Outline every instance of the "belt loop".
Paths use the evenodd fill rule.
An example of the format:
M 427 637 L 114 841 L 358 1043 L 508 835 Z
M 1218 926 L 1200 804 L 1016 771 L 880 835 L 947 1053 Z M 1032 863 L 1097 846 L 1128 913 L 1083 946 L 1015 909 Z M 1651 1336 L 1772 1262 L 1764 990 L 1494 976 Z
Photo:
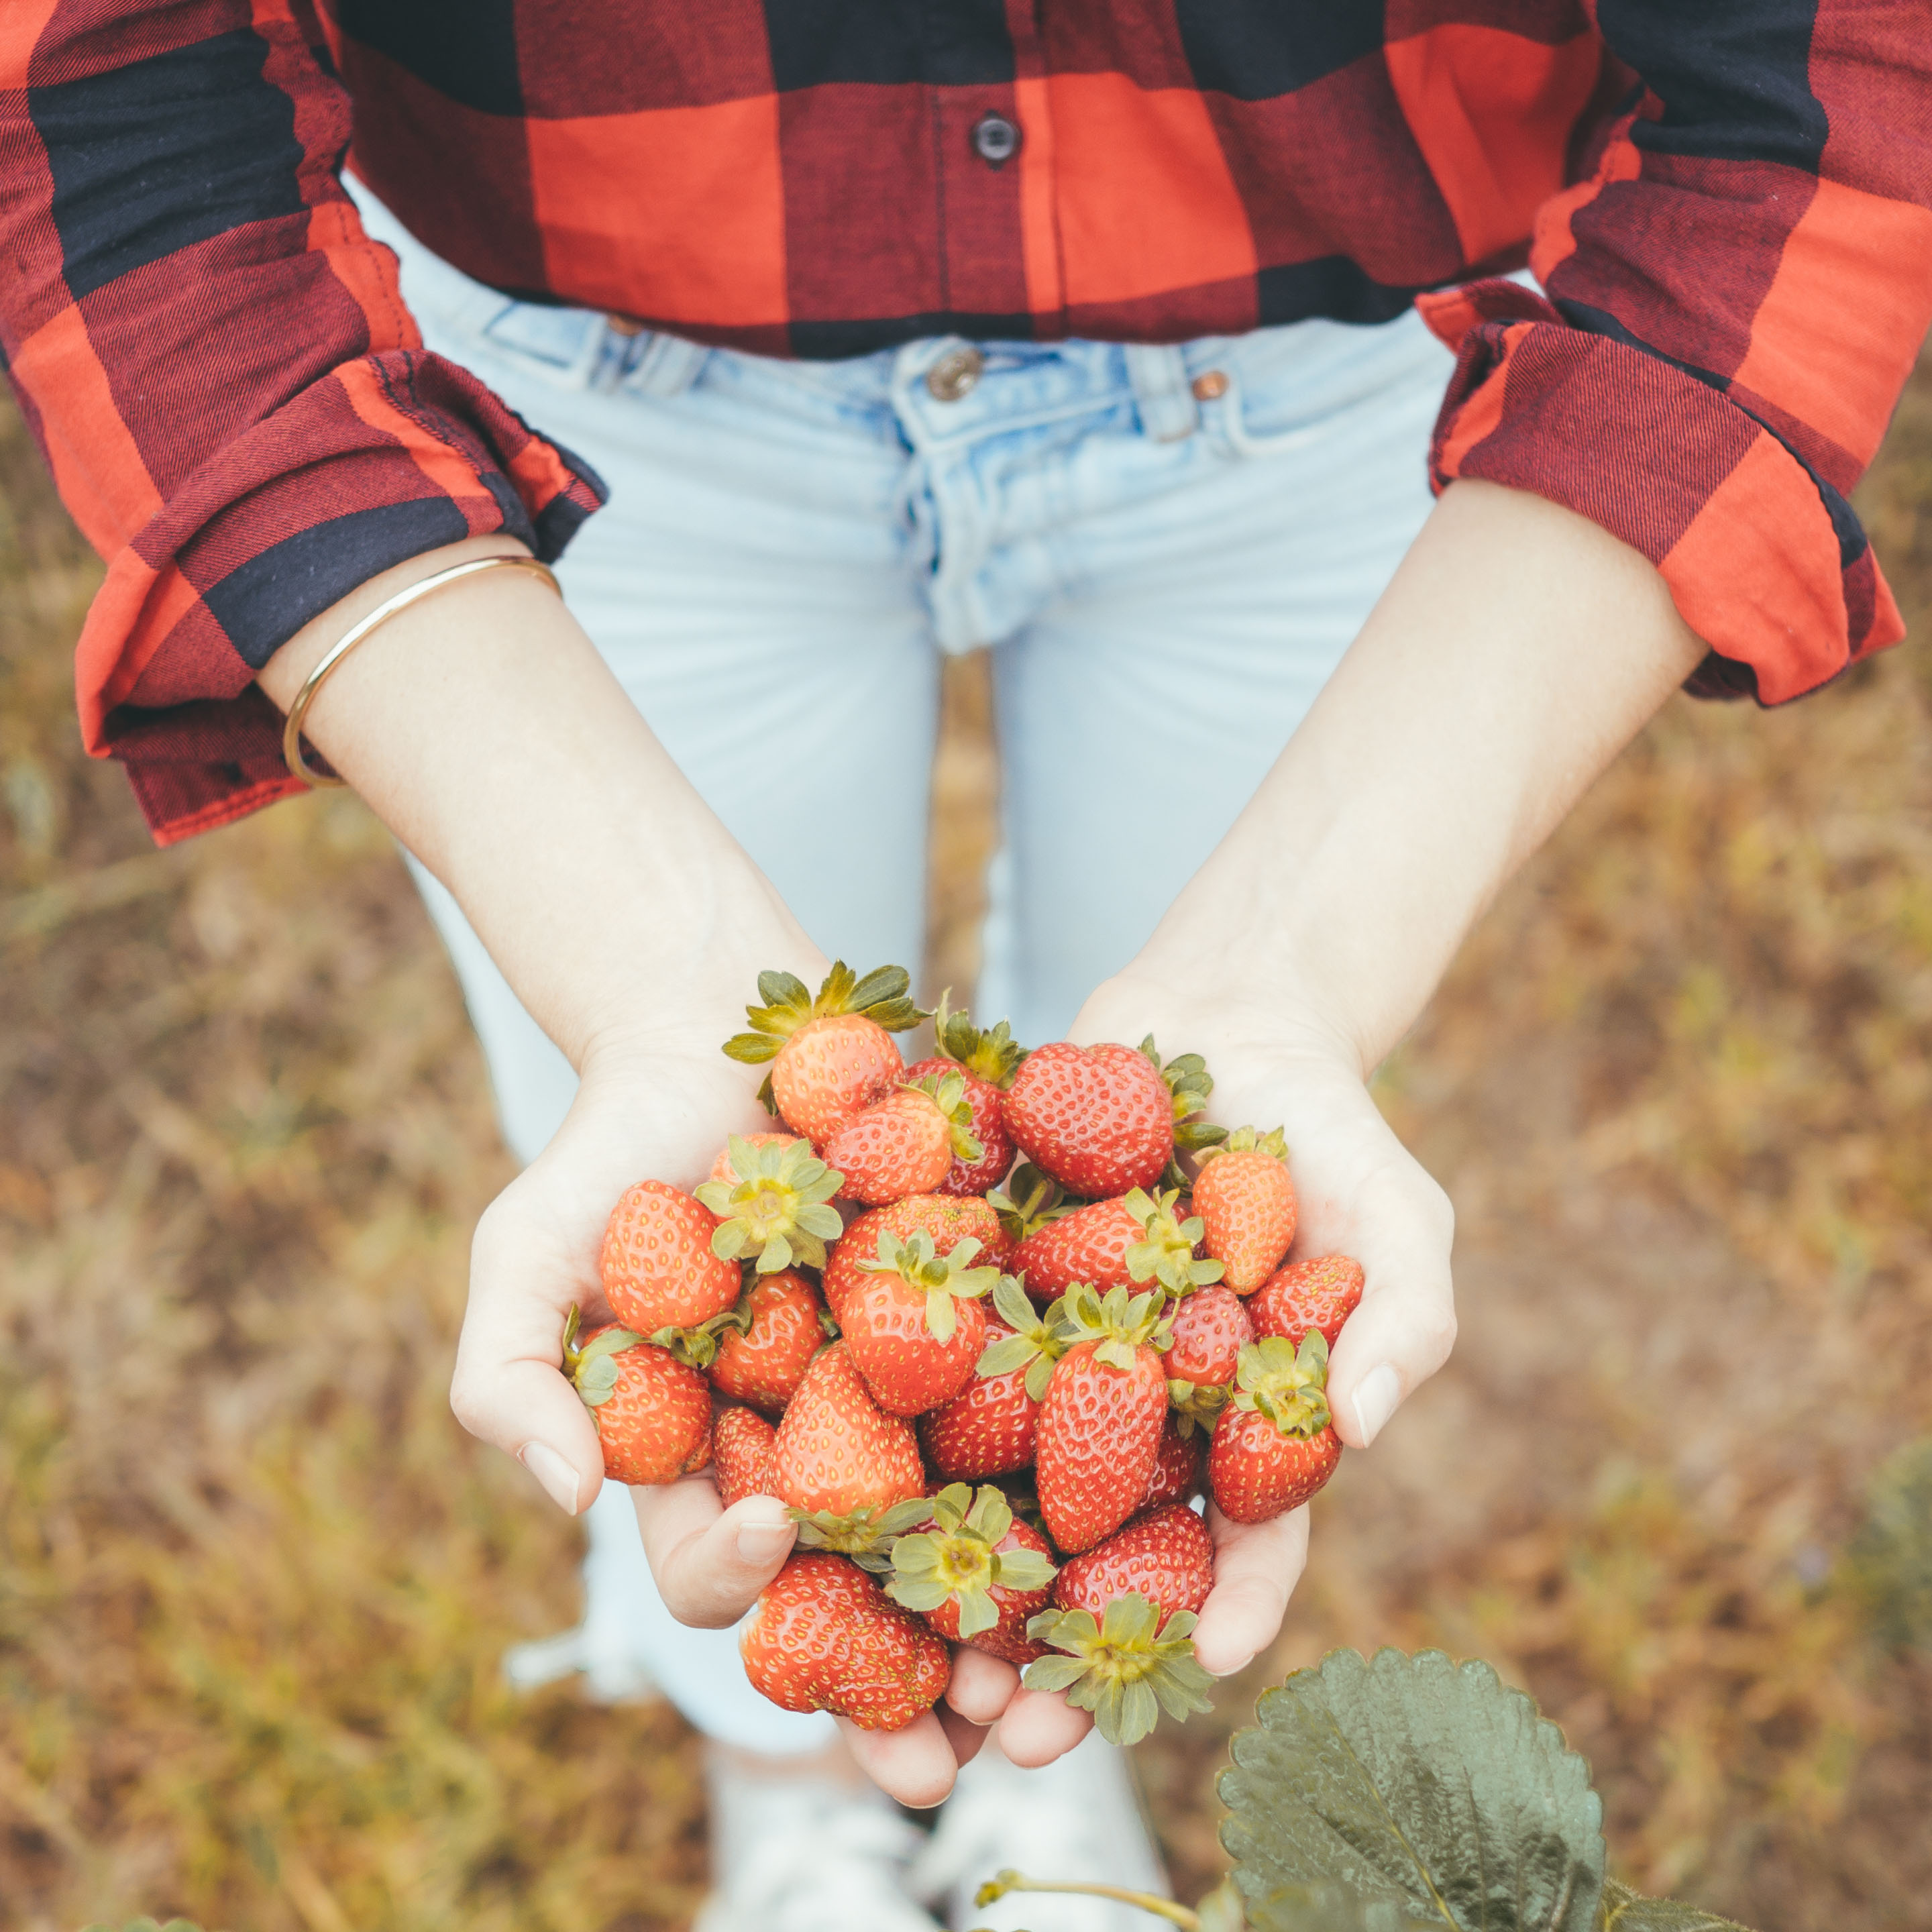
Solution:
M 626 386 L 641 393 L 658 396 L 680 395 L 692 386 L 712 352 L 710 347 L 660 332 L 652 332 L 634 369 L 629 373 Z
M 1198 427 L 1198 414 L 1182 349 L 1177 345 L 1124 344 L 1125 365 L 1145 433 L 1157 442 L 1184 440 Z

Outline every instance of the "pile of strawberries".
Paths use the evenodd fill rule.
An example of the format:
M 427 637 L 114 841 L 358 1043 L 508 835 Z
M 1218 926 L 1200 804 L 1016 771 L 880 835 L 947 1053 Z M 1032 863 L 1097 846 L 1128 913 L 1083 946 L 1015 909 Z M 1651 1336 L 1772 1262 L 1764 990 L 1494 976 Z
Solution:
M 724 1503 L 764 1492 L 790 1506 L 799 1544 L 744 1628 L 742 1649 L 752 1682 L 787 1709 L 831 1709 L 869 1729 L 896 1730 L 934 1703 L 948 1682 L 950 1644 L 968 1644 L 1022 1666 L 1029 1687 L 1064 1692 L 1118 1743 L 1207 1705 L 1190 1633 L 1214 1581 L 1214 1544 L 1193 1502 L 1204 1490 L 1232 1522 L 1255 1524 L 1300 1504 L 1328 1480 L 1340 1456 L 1324 1390 L 1329 1348 L 1362 1294 L 1363 1270 L 1340 1255 L 1282 1265 L 1297 1228 L 1297 1198 L 1280 1134 L 1222 1130 L 1198 1120 L 1213 1084 L 1198 1055 L 1162 1062 L 1153 1044 L 1018 1047 L 1004 1023 L 984 1032 L 940 1001 L 935 1056 L 908 1068 L 893 1036 L 921 1022 L 902 968 L 857 976 L 836 964 L 816 998 L 792 975 L 766 972 L 729 1056 L 772 1065 L 762 1097 L 786 1130 L 732 1138 L 695 1196 L 645 1179 L 616 1203 L 601 1250 L 602 1288 L 620 1325 L 566 1338 L 566 1366 L 596 1419 L 608 1474 L 627 1484 L 658 1484 L 710 1466 Z

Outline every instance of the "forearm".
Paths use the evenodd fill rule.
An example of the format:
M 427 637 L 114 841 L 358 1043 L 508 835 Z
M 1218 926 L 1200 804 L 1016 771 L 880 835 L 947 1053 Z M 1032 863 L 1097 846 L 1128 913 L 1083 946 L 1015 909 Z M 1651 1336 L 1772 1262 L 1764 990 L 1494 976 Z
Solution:
M 720 1039 L 740 1021 L 747 973 L 783 962 L 808 969 L 817 957 L 768 884 L 684 778 L 559 598 L 531 574 L 492 570 L 436 592 L 381 626 L 332 672 L 308 714 L 306 734 L 403 842 L 451 889 L 523 1002 L 577 1065 L 598 1046 L 646 1035 L 656 1022 L 712 1024 Z M 478 555 L 520 554 L 514 544 L 495 537 L 450 547 L 376 578 L 296 634 L 268 663 L 259 682 L 284 710 L 324 650 L 380 599 L 436 568 Z
M 1646 560 L 1580 516 L 1533 496 L 1480 482 L 1459 482 L 1447 492 L 1328 687 L 1236 824 L 1165 919 L 1141 962 L 1171 981 L 1204 953 L 1232 963 L 1231 998 L 1271 1003 L 1288 986 L 1370 1067 L 1399 1040 L 1430 996 L 1468 928 L 1500 886 L 1563 818 L 1589 784 L 1696 664 L 1705 647 L 1677 614 L 1662 579 Z

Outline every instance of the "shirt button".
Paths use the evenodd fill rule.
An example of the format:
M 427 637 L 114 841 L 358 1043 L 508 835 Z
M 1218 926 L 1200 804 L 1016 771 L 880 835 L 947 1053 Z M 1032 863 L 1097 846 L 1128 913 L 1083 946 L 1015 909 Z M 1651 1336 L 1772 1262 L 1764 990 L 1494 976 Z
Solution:
M 1219 399 L 1226 394 L 1229 387 L 1229 380 L 1225 373 L 1218 370 L 1210 370 L 1196 377 L 1191 385 L 1192 395 L 1199 401 L 1206 402 Z
M 1022 131 L 1013 122 L 996 112 L 988 112 L 975 124 L 971 131 L 972 144 L 977 154 L 992 167 L 998 169 L 1018 152 L 1022 142 Z
M 960 400 L 976 386 L 986 364 L 983 353 L 974 346 L 964 345 L 946 352 L 930 367 L 926 380 L 929 392 L 937 400 L 950 403 Z
M 645 325 L 637 319 L 615 313 L 607 315 L 607 324 L 614 333 L 624 338 L 633 338 L 643 332 Z

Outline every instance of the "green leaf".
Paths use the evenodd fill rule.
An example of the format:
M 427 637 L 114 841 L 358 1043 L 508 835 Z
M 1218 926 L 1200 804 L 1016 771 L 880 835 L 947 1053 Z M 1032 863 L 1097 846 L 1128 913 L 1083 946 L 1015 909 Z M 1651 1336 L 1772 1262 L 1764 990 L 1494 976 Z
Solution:
M 790 972 L 768 969 L 758 974 L 757 985 L 760 997 L 767 1006 L 784 1007 L 802 1012 L 809 1010 L 812 997 L 806 985 Z
M 1646 1898 L 1612 1880 L 1605 1885 L 1598 1923 L 1604 1932 L 1745 1932 L 1736 1922 L 1718 1917 L 1696 1907 L 1674 1901 Z
M 940 1343 L 949 1342 L 956 1331 L 957 1322 L 952 1295 L 943 1287 L 928 1292 L 926 1304 L 926 1323 L 929 1331 Z
M 753 1064 L 774 1060 L 784 1042 L 765 1033 L 748 1032 L 731 1036 L 723 1045 L 722 1051 L 729 1058 L 741 1064 Z
M 959 1614 L 958 1634 L 962 1640 L 994 1628 L 999 1621 L 998 1612 L 986 1590 L 974 1585 L 958 1592 Z
M 1054 1567 L 1046 1556 L 1038 1552 L 1022 1548 L 1002 1552 L 995 1558 L 996 1572 L 994 1580 L 1002 1587 L 1020 1592 L 1030 1592 L 1046 1588 L 1057 1574 Z
M 1505 1688 L 1488 1665 L 1383 1649 L 1370 1662 L 1353 1651 L 1338 1650 L 1260 1700 L 1258 1726 L 1237 1734 L 1218 1790 L 1232 1812 L 1221 1832 L 1244 1895 L 1259 1901 L 1288 1886 L 1334 1880 L 1351 1885 L 1370 1900 L 1390 1900 L 1433 1924 L 1471 1932 L 1592 1932 L 1604 1875 L 1600 1806 L 1584 1764 L 1523 1694 Z
M 1247 1932 L 1411 1932 L 1432 1922 L 1416 1918 L 1393 1900 L 1366 1899 L 1346 1885 L 1329 1882 L 1314 1885 L 1286 1886 L 1264 1900 L 1250 1902 L 1246 1919 Z M 1210 1922 L 1204 1909 L 1202 1915 L 1202 1932 L 1207 1932 Z

